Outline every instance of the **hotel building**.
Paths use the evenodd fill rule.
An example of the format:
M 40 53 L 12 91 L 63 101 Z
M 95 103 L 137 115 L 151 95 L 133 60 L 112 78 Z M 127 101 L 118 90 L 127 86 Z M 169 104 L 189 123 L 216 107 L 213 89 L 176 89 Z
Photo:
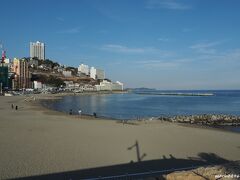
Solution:
M 96 80 L 100 79 L 101 80 L 105 79 L 105 74 L 104 70 L 93 68 L 95 67 L 91 67 L 90 72 L 90 77 Z
M 38 41 L 36 42 L 30 42 L 30 57 L 32 58 L 36 57 L 40 60 L 45 60 L 45 44 Z
M 99 85 L 95 85 L 97 91 L 123 91 L 123 83 L 119 82 L 120 81 L 115 82 L 111 82 L 106 80 L 103 80 Z
M 82 64 L 80 66 L 79 64 L 78 71 L 79 73 L 83 73 L 84 74 L 89 75 L 90 72 L 89 67 L 88 65 Z

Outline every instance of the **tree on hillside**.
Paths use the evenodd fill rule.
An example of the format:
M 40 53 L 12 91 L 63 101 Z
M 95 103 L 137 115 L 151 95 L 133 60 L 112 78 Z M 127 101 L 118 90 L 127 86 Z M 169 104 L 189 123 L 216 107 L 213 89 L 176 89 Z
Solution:
M 74 67 L 69 67 L 71 66 L 64 68 L 68 71 L 72 71 L 72 75 L 76 76 L 78 72 L 78 69 Z
M 55 67 L 59 67 L 60 66 L 59 63 L 55 62 L 51 61 L 53 60 L 47 59 L 45 60 L 37 60 L 39 61 L 39 65 L 44 65 L 49 68 L 53 69 Z
M 47 79 L 47 84 L 54 85 L 52 86 L 58 87 L 65 86 L 65 84 L 63 80 L 57 77 L 51 75 L 51 77 L 50 75 Z
M 55 76 L 50 75 L 49 77 L 45 75 L 39 74 L 35 75 L 37 74 L 33 75 L 31 80 L 34 81 L 38 81 L 43 83 L 44 84 L 51 85 L 55 87 L 61 87 L 62 85 L 65 86 L 65 84 L 63 80 Z
M 29 62 L 31 58 L 29 57 L 22 57 L 24 58 L 20 58 Z

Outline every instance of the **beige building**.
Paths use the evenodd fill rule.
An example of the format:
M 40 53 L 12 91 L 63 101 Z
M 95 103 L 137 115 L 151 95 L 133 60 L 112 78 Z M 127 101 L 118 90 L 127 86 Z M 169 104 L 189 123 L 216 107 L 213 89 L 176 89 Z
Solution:
M 30 57 L 32 58 L 36 57 L 41 60 L 45 60 L 45 44 L 41 42 L 37 41 L 38 42 L 30 42 Z
M 82 64 L 80 66 L 79 64 L 78 71 L 79 73 L 83 73 L 87 75 L 91 74 L 90 73 L 90 70 L 88 65 Z
M 13 84 L 13 89 L 21 89 L 32 88 L 31 76 L 28 68 L 28 64 L 26 60 L 22 60 L 15 58 L 14 59 L 12 65 L 12 73 L 13 71 L 16 75 Z
M 64 70 L 62 73 L 64 77 L 72 77 L 72 71 L 70 71 Z

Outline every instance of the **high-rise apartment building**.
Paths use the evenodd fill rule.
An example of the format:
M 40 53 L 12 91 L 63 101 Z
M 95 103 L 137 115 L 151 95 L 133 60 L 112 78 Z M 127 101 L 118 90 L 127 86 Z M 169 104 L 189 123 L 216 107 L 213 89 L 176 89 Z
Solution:
M 79 73 L 83 73 L 87 75 L 89 75 L 90 71 L 89 66 L 84 64 L 80 64 L 82 65 L 79 65 L 78 70 Z
M 95 67 L 91 67 L 90 70 L 90 77 L 97 80 L 98 79 L 102 80 L 105 79 L 105 74 L 104 70 L 93 68 Z
M 45 60 L 45 44 L 38 41 L 36 42 L 30 42 L 30 57 L 32 58 L 36 57 L 41 60 Z
M 12 73 L 13 71 L 16 75 L 14 82 L 14 86 L 13 89 L 19 89 L 32 88 L 31 77 L 28 67 L 28 64 L 26 60 L 20 60 L 16 58 L 14 58 L 12 65 Z

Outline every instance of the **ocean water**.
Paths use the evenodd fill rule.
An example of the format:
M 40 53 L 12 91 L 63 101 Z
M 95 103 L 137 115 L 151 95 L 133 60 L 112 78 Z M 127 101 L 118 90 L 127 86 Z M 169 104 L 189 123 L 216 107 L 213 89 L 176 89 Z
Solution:
M 43 103 L 50 108 L 60 111 L 66 112 L 68 113 L 71 108 L 76 115 L 80 108 L 83 114 L 87 114 L 91 115 L 95 112 L 99 116 L 110 118 L 119 119 L 132 119 L 152 117 L 163 116 L 185 115 L 208 114 L 217 114 L 240 115 L 240 91 L 152 91 L 148 94 L 138 94 L 134 93 L 118 94 L 104 94 L 94 95 L 72 96 L 66 96 L 59 100 L 51 101 Z M 169 92 L 174 93 L 178 92 L 185 93 L 213 93 L 213 96 L 186 96 L 164 95 L 152 95 L 151 92 Z

